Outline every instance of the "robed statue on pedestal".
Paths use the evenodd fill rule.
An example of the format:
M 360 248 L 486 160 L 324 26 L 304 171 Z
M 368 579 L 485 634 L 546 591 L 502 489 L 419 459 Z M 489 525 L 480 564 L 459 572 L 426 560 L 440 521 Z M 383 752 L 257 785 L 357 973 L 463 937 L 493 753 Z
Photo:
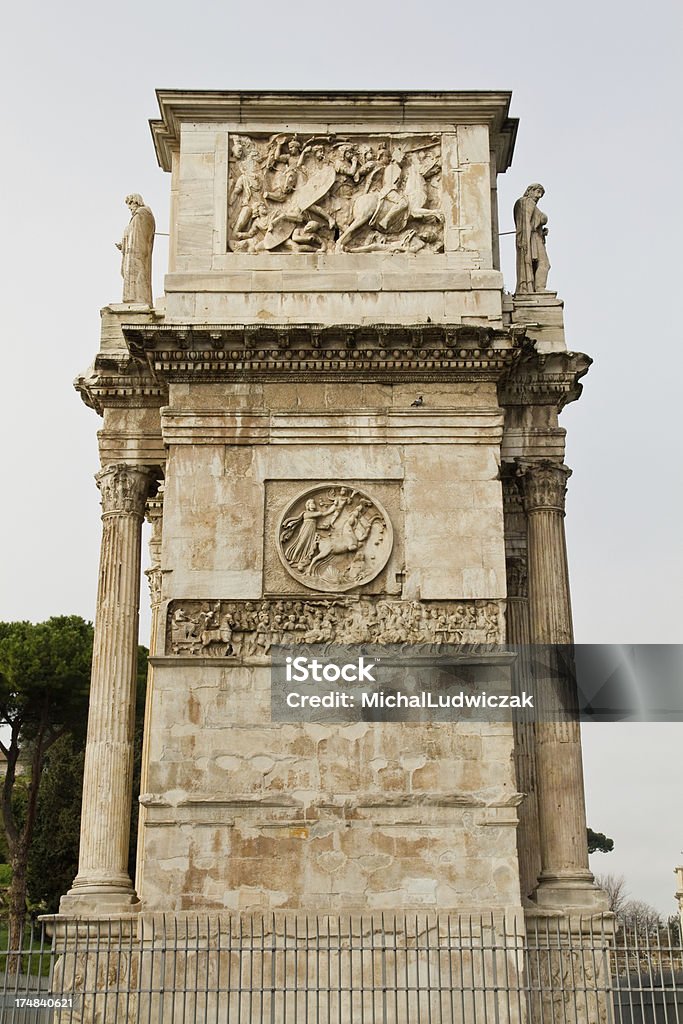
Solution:
M 122 254 L 121 272 L 123 279 L 123 302 L 153 306 L 151 274 L 152 251 L 155 231 L 155 221 L 152 212 L 139 194 L 131 194 L 126 197 L 125 201 L 131 213 L 131 218 L 120 243 L 116 243 Z

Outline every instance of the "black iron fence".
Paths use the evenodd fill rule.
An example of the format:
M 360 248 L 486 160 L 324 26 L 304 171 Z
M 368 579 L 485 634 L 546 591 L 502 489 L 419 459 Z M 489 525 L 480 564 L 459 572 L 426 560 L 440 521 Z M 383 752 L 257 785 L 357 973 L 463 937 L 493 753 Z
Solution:
M 683 955 L 679 934 L 664 928 L 617 930 L 610 917 L 583 919 L 531 917 L 520 914 L 479 916 L 406 914 L 341 917 L 285 914 L 226 916 L 154 915 L 70 923 L 56 917 L 26 928 L 12 949 L 8 939 L 0 949 L 0 1024 L 17 1022 L 175 1024 L 659 1024 L 683 1024 Z

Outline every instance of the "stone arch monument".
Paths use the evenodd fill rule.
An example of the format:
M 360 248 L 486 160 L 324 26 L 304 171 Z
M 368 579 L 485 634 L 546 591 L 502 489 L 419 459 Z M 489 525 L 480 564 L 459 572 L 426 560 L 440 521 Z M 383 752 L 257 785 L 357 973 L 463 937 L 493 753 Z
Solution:
M 572 633 L 563 520 L 567 478 L 560 410 L 579 396 L 590 359 L 565 345 L 561 300 L 546 288 L 545 218 L 535 205 L 544 189 L 531 185 L 517 207 L 520 286 L 516 295 L 505 292 L 499 262 L 496 180 L 512 161 L 517 124 L 506 92 L 396 93 L 254 93 L 159 91 L 160 118 L 150 124 L 159 164 L 170 174 L 170 257 L 163 298 L 105 306 L 99 353 L 76 389 L 104 421 L 99 432 L 103 531 L 79 872 L 61 907 L 65 918 L 202 912 L 324 914 L 419 910 L 529 917 L 599 911 L 603 903 L 589 871 L 578 724 L 275 723 L 270 720 L 269 659 L 270 646 L 292 642 L 432 642 L 439 637 L 458 643 L 569 643 Z M 127 874 L 141 527 L 145 515 L 152 524 L 151 592 L 153 615 L 136 879 Z

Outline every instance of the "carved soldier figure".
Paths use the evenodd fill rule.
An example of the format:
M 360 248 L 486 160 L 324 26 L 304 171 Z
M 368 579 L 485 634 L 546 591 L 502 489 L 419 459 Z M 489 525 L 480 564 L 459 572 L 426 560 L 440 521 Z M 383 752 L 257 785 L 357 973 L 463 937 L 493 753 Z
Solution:
M 536 293 L 545 291 L 550 264 L 547 256 L 545 240 L 547 233 L 547 216 L 538 209 L 537 202 L 545 193 L 542 185 L 535 183 L 527 187 L 524 195 L 514 204 L 514 214 L 517 254 L 517 276 L 516 293 Z
M 339 139 L 334 135 L 313 135 L 305 139 L 279 132 L 266 140 L 260 136 L 234 135 L 231 140 L 228 185 L 229 220 L 228 247 L 232 252 L 275 253 L 364 252 L 443 252 L 443 214 L 440 209 L 440 141 L 434 136 L 415 136 L 416 145 L 410 148 L 406 140 L 396 145 L 387 137 L 359 140 Z
M 240 212 L 235 231 L 235 238 L 239 241 L 251 239 L 260 233 L 265 236 L 271 225 L 271 219 L 266 205 L 261 201 L 251 206 L 244 206 Z
M 131 194 L 126 197 L 125 201 L 131 213 L 131 218 L 120 243 L 115 243 L 122 254 L 121 272 L 123 279 L 123 303 L 136 303 L 152 306 L 151 262 L 155 230 L 155 221 L 151 210 L 147 207 L 140 194 Z

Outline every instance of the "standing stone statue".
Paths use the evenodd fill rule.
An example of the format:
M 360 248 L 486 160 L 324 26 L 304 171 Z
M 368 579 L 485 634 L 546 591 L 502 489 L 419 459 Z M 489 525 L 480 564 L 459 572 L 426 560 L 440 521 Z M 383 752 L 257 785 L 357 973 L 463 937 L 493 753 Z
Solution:
M 151 261 L 155 230 L 155 221 L 151 210 L 147 207 L 140 194 L 131 194 L 126 197 L 125 201 L 131 212 L 131 219 L 125 231 L 121 242 L 115 244 L 122 254 L 121 274 L 123 278 L 123 302 L 142 304 L 152 306 Z
M 528 186 L 524 194 L 514 205 L 514 218 L 516 233 L 517 258 L 516 265 L 517 274 L 516 293 L 536 293 L 546 291 L 546 285 L 550 264 L 547 256 L 545 240 L 547 233 L 547 216 L 538 209 L 537 202 L 545 193 L 542 185 L 535 183 Z

